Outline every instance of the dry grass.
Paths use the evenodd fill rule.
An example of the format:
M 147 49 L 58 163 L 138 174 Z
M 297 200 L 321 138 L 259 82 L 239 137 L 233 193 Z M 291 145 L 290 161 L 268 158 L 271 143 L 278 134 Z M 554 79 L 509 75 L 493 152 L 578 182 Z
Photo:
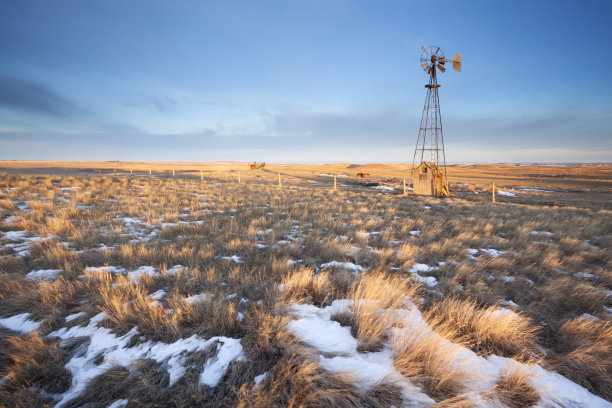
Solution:
M 586 208 L 590 197 L 579 202 L 583 209 L 476 202 L 486 183 L 472 184 L 462 200 L 407 197 L 356 184 L 330 192 L 330 180 L 319 167 L 292 169 L 281 166 L 284 188 L 276 188 L 276 172 L 243 173 L 243 183 L 238 185 L 235 173 L 207 172 L 203 183 L 190 167 L 173 179 L 167 168 L 157 168 L 157 176 L 129 177 L 85 176 L 57 175 L 0 175 L 0 318 L 28 312 L 33 320 L 43 321 L 38 333 L 23 336 L 3 331 L 0 341 L 0 378 L 12 369 L 11 382 L 0 387 L 4 406 L 40 406 L 53 403 L 44 392 L 61 392 L 66 376 L 61 369 L 78 347 L 61 347 L 45 335 L 58 328 L 84 324 L 102 310 L 108 317 L 102 324 L 118 336 L 136 327 L 143 340 L 169 342 L 196 334 L 204 338 L 219 335 L 240 338 L 247 361 L 233 361 L 217 388 L 198 385 L 198 370 L 209 354 L 191 354 L 184 378 L 170 388 L 165 365 L 149 361 L 138 361 L 134 367 L 116 368 L 97 378 L 68 406 L 105 405 L 124 397 L 133 405 L 195 406 L 400 406 L 402 400 L 396 384 L 383 382 L 369 390 L 358 389 L 351 378 L 325 371 L 318 365 L 316 356 L 287 332 L 287 305 L 295 302 L 326 306 L 336 299 L 352 300 L 350 311 L 332 318 L 351 328 L 361 353 L 394 347 L 396 369 L 418 384 L 443 407 L 469 406 L 464 385 L 471 377 L 470 370 L 455 361 L 454 349 L 444 339 L 459 343 L 484 356 L 495 354 L 522 360 L 533 358 L 607 399 L 612 399 L 610 317 L 612 278 L 610 256 L 612 222 L 602 203 Z M 508 373 L 500 379 L 496 392 L 506 405 L 527 406 L 531 401 L 524 376 Z M 140 278 L 137 283 L 120 273 L 84 277 L 85 267 L 116 266 L 130 272 L 142 266 L 153 266 L 158 275 Z M 418 306 L 434 333 L 418 330 L 399 339 L 392 334 L 402 329 L 401 315 Z M 437 286 L 417 286 L 409 270 L 418 262 L 432 269 L 419 275 L 437 279 Z M 23 275 L 39 269 L 58 269 L 60 278 L 49 282 L 27 281 Z M 561 191 L 548 196 L 505 198 L 501 201 L 563 202 Z M 329 261 L 348 262 L 363 267 L 366 273 L 356 273 L 344 267 L 321 267 Z M 503 301 L 514 301 L 517 315 L 495 313 Z M 206 301 L 188 303 L 185 297 L 207 293 Z M 255 389 L 253 378 L 267 371 L 269 376 Z M 86 315 L 68 323 L 64 318 L 79 311 Z M 166 294 L 156 302 L 148 297 L 161 289 Z M 350 175 L 354 168 L 333 168 Z M 578 318 L 588 312 L 594 319 Z
M 407 279 L 390 276 L 379 272 L 364 276 L 356 282 L 350 292 L 349 297 L 353 302 L 351 310 L 354 316 L 339 316 L 335 318 L 345 325 L 351 325 L 359 342 L 357 350 L 361 352 L 376 351 L 380 350 L 387 339 L 389 328 L 393 326 L 396 320 L 395 311 L 399 309 L 404 309 L 417 293 L 418 287 L 410 284 Z
M 108 317 L 106 324 L 113 328 L 118 334 L 126 334 L 132 327 L 137 327 L 139 332 L 147 338 L 156 341 L 172 342 L 196 334 L 206 338 L 221 335 L 232 337 L 241 334 L 241 327 L 236 306 L 231 302 L 214 294 L 208 294 L 204 301 L 189 302 L 176 290 L 165 297 L 169 308 L 164 307 L 161 303 L 148 298 L 147 285 L 141 281 L 140 285 L 132 285 L 126 278 L 120 277 L 114 280 L 106 273 L 99 279 L 89 280 L 90 291 L 99 293 L 99 311 L 105 311 Z
M 418 327 L 409 334 L 394 338 L 395 357 L 394 366 L 400 373 L 423 387 L 424 391 L 435 400 L 439 402 L 452 398 L 460 397 L 465 391 L 465 384 L 471 375 L 468 367 L 457 358 L 457 352 L 454 346 L 445 341 L 435 334 L 428 332 L 426 327 Z
M 302 407 L 358 408 L 366 406 L 391 407 L 398 401 L 398 390 L 391 386 L 380 385 L 380 387 L 364 395 L 360 393 L 354 388 L 351 378 L 343 375 L 330 373 L 324 370 L 315 362 L 297 355 L 294 355 L 280 361 L 269 373 L 267 378 L 257 387 L 244 385 L 239 389 L 237 407 L 245 408 L 249 407 L 287 407 L 291 408 Z
M 310 303 L 319 306 L 325 304 L 332 294 L 334 289 L 331 284 L 328 273 L 315 274 L 313 270 L 302 269 L 286 276 L 283 280 L 281 286 L 282 288 L 281 295 L 286 303 Z
M 611 401 L 612 399 L 612 323 L 604 321 L 599 321 L 592 319 L 579 318 L 567 320 L 559 327 L 554 338 L 554 348 L 557 354 L 552 359 L 553 367 L 564 376 Z
M 510 408 L 528 408 L 537 404 L 539 399 L 539 393 L 529 384 L 530 374 L 524 369 L 521 368 L 517 369 L 511 369 L 503 370 L 495 386 L 497 396 L 501 402 Z
M 433 329 L 450 341 L 461 344 L 481 355 L 487 356 L 493 354 L 522 360 L 536 357 L 538 352 L 534 342 L 536 329 L 532 324 L 529 319 L 513 312 L 505 312 L 494 306 L 482 308 L 473 300 L 462 300 L 450 297 L 442 300 L 429 309 L 425 315 L 425 319 Z
M 20 406 L 44 404 L 46 399 L 40 396 L 36 390 L 42 390 L 51 394 L 62 393 L 68 389 L 71 379 L 71 375 L 64 367 L 67 360 L 65 351 L 57 347 L 57 342 L 45 339 L 37 333 L 33 333 L 26 336 L 10 336 L 5 333 L 0 333 L 0 360 L 2 364 L 0 370 L 0 377 L 6 378 L 6 382 L 0 389 L 0 406 Z

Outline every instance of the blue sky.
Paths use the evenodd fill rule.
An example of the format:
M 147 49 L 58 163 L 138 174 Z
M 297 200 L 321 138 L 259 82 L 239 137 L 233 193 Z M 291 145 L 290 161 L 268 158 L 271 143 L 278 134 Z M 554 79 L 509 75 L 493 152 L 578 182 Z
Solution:
M 612 162 L 612 52 L 612 3 L 608 0 L 560 1 L 466 1 L 356 0 L 262 1 L 6 0 L 0 2 L 0 159 L 93 160 L 251 160 L 278 162 L 411 162 L 428 78 L 419 65 L 421 45 L 440 45 L 447 56 L 462 53 L 463 72 L 448 71 L 439 79 L 447 158 L 450 162 Z

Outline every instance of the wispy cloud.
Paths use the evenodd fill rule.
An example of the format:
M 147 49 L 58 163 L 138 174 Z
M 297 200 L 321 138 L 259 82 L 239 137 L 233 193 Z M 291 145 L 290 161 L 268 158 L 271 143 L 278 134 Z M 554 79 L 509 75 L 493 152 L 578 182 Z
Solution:
M 25 79 L 0 75 L 0 108 L 32 114 L 40 114 L 58 117 L 67 117 L 73 114 L 82 113 L 82 109 L 76 106 L 66 98 L 62 96 L 49 87 L 41 83 Z
M 577 109 L 565 109 L 536 114 L 500 115 L 495 117 L 455 118 L 451 117 L 445 123 L 448 127 L 448 140 L 473 146 L 477 145 L 483 147 L 490 146 L 495 147 L 504 146 L 512 148 L 573 148 L 589 147 L 612 148 L 612 112 L 608 111 L 598 112 L 582 112 Z
M 48 133 L 43 131 L 0 132 L 0 142 L 9 143 L 17 140 L 40 146 L 46 143 L 64 143 L 91 152 L 91 158 L 99 159 L 101 154 L 121 154 L 121 159 L 155 157 L 156 159 L 249 160 L 256 156 L 259 160 L 294 161 L 411 161 L 417 134 L 419 117 L 412 113 L 396 110 L 339 112 L 290 109 L 279 109 L 275 111 L 263 111 L 258 114 L 201 127 L 197 131 L 156 133 L 143 131 L 136 127 L 93 117 L 85 123 L 82 131 Z M 473 118 L 450 118 L 445 120 L 447 160 L 452 162 L 473 161 L 610 161 L 612 118 L 610 113 L 587 114 L 578 112 L 554 111 L 542 114 Z M 587 144 L 580 136 L 589 133 Z M 63 156 L 62 158 L 83 159 Z
M 155 111 L 155 112 L 164 114 L 171 113 L 176 110 L 176 109 L 179 104 L 178 100 L 170 96 L 160 94 L 156 95 L 148 93 L 142 93 L 132 97 L 126 104 L 127 106 L 134 107 L 139 107 Z

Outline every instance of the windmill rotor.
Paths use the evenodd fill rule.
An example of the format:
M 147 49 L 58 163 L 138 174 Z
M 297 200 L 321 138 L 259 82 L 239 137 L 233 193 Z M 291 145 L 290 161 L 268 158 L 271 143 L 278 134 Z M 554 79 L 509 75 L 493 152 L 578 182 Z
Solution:
M 445 57 L 443 52 L 441 51 L 440 47 L 435 46 L 423 47 L 422 48 L 423 52 L 420 59 L 422 68 L 426 73 L 430 74 L 435 73 L 436 70 L 439 70 L 444 73 L 446 69 L 443 65 L 448 62 L 453 62 L 453 60 L 449 60 Z
M 446 70 L 445 64 L 447 63 L 452 64 L 453 70 L 460 72 L 461 70 L 461 54 L 455 54 L 452 59 L 446 58 L 440 48 L 441 47 L 430 46 L 428 47 L 422 47 L 423 52 L 420 59 L 422 69 L 427 73 L 431 74 L 437 70 L 440 70 L 443 74 Z

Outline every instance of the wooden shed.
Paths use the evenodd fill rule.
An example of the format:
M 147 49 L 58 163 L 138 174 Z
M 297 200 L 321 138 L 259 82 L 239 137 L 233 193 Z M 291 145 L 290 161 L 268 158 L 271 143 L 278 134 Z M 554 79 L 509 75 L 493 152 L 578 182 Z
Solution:
M 429 162 L 422 162 L 421 164 L 412 170 L 412 175 L 413 189 L 415 194 L 421 195 L 450 196 L 449 192 L 446 177 L 444 170 L 437 167 L 435 163 Z

